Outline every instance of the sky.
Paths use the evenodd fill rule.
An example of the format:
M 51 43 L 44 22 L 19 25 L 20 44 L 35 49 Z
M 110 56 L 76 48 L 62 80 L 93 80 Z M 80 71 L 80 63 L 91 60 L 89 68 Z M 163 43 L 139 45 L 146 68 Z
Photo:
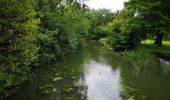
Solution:
M 123 7 L 123 2 L 127 1 L 129 0 L 91 0 L 87 2 L 87 5 L 91 8 L 96 9 L 100 9 L 104 8 L 111 9 L 111 11 L 115 12 L 115 11 L 123 9 L 124 5 Z

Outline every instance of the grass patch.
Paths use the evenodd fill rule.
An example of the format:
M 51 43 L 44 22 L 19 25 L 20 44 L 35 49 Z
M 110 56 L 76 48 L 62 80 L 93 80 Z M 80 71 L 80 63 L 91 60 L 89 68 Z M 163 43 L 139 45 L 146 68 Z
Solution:
M 131 61 L 137 63 L 135 64 L 141 65 L 151 63 L 153 63 L 157 60 L 155 58 L 151 53 L 144 49 L 137 49 L 139 50 L 131 51 L 125 51 L 123 52 L 123 56 Z
M 150 52 L 154 52 L 165 53 L 170 54 L 170 41 L 163 41 L 162 46 L 162 47 L 155 45 L 154 44 L 154 40 L 150 40 L 148 39 L 144 41 L 142 41 L 140 46 L 137 50 L 131 51 L 127 51 L 123 52 L 124 57 L 132 61 L 133 62 L 137 63 L 139 65 L 147 63 L 147 64 L 150 63 L 154 64 L 155 61 L 156 63 L 156 57 Z
M 148 39 L 146 40 L 141 42 L 141 48 L 147 50 L 149 52 L 155 52 L 166 53 L 170 53 L 170 41 L 163 41 L 162 46 L 162 47 L 155 45 L 154 44 L 154 40 L 150 40 Z

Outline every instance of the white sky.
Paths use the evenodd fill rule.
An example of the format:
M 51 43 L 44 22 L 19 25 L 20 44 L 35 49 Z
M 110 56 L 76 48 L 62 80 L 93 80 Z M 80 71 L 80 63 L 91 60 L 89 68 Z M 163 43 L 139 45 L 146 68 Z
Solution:
M 87 5 L 91 8 L 96 9 L 100 9 L 104 8 L 111 9 L 111 11 L 116 12 L 114 11 L 121 10 L 122 10 L 124 6 L 123 7 L 123 2 L 127 1 L 129 0 L 91 0 L 87 2 Z

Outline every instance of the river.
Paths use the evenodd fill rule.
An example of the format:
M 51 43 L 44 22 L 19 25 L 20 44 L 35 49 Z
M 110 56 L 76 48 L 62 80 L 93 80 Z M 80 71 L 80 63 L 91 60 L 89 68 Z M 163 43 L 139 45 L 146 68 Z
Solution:
M 80 49 L 76 53 L 70 54 L 66 60 L 52 65 L 45 65 L 42 67 L 36 69 L 34 73 L 34 78 L 29 81 L 25 82 L 21 87 L 16 94 L 8 98 L 8 100 L 124 100 L 124 91 L 132 91 L 127 93 L 129 95 L 136 96 L 138 100 L 170 100 L 170 63 L 161 60 L 155 64 L 147 64 L 140 66 L 119 56 L 113 54 L 113 52 L 99 45 L 95 44 L 90 44 Z

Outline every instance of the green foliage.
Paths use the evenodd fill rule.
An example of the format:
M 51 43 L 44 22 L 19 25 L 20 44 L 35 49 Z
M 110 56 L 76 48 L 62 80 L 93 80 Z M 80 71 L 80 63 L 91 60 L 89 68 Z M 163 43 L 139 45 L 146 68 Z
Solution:
M 138 49 L 140 50 L 132 51 L 124 51 L 123 53 L 124 57 L 132 61 L 133 62 L 138 64 L 139 65 L 147 64 L 151 63 L 154 64 L 156 60 L 155 58 L 151 53 L 144 49 Z
M 34 17 L 36 17 L 36 13 L 34 9 L 35 4 L 35 0 L 1 0 L 0 3 L 1 8 L 0 9 L 0 24 L 1 28 L 0 33 L 1 31 L 0 40 L 0 93 L 3 93 L 4 89 L 20 84 L 25 81 L 28 77 L 30 73 L 31 68 L 29 65 L 38 58 L 37 57 L 38 48 L 35 42 L 36 42 L 35 33 L 36 28 L 39 22 L 40 21 Z
M 11 87 L 18 85 L 22 83 L 27 80 L 31 72 L 31 65 L 37 64 L 38 66 L 45 63 L 49 63 L 62 60 L 66 57 L 66 55 L 82 46 L 87 38 L 98 39 L 102 38 L 101 41 L 103 43 L 109 48 L 111 48 L 116 51 L 121 51 L 126 50 L 133 49 L 139 45 L 141 41 L 140 38 L 144 39 L 148 36 L 147 34 L 153 33 L 159 36 L 162 34 L 169 34 L 170 16 L 169 10 L 170 6 L 170 2 L 167 0 L 164 2 L 161 0 L 153 0 L 149 1 L 135 0 L 130 0 L 125 4 L 125 8 L 122 12 L 113 13 L 106 9 L 102 9 L 97 11 L 92 10 L 88 10 L 86 6 L 77 1 L 71 0 L 0 0 L 0 57 L 0 94 Z M 132 60 L 142 62 L 150 60 L 152 58 L 150 54 L 142 49 L 141 51 L 124 52 L 124 55 Z M 53 81 L 58 81 L 63 79 L 62 77 L 56 76 L 53 79 Z M 44 88 L 40 88 L 40 90 L 44 90 L 48 92 L 48 88 L 51 88 L 51 86 L 45 86 Z M 73 91 L 72 87 L 65 90 L 69 92 Z M 73 75 L 69 77 L 72 79 L 77 79 Z M 72 71 L 71 74 L 75 74 Z
M 147 34 L 152 34 L 156 36 L 156 38 L 154 44 L 162 45 L 163 36 L 166 34 L 168 34 L 170 32 L 169 28 L 168 28 L 170 24 L 169 13 L 166 9 L 170 8 L 169 1 L 154 0 L 150 1 L 136 0 L 129 0 L 129 1 L 125 3 L 125 7 L 121 12 L 117 12 L 118 16 L 117 15 L 117 19 L 114 20 L 101 28 L 99 29 L 103 30 L 104 33 L 108 34 L 107 39 L 108 37 L 107 42 L 110 42 L 108 43 L 104 43 L 112 46 L 115 51 L 120 51 L 128 49 L 133 49 L 137 47 L 140 43 L 141 39 L 146 39 L 149 35 Z
M 51 62 L 52 61 L 61 60 L 70 52 L 77 49 L 79 46 L 83 45 L 86 38 L 89 34 L 90 24 L 90 20 L 88 19 L 86 10 L 77 2 L 74 2 L 71 0 L 63 2 L 62 0 L 1 0 L 0 3 L 1 8 L 0 9 L 0 30 L 1 34 L 0 37 L 0 73 L 0 93 L 2 93 L 9 88 L 20 84 L 27 80 L 31 72 L 31 65 L 38 65 Z M 52 80 L 55 81 L 59 80 L 62 78 L 56 77 Z
M 100 9 L 97 11 L 93 10 L 88 12 L 88 16 L 90 20 L 91 24 L 90 33 L 89 37 L 91 37 L 93 39 L 99 39 L 107 36 L 107 35 L 102 29 L 102 27 L 106 25 L 106 24 L 110 22 L 114 19 L 116 18 L 116 16 L 114 12 L 113 14 L 110 10 L 106 9 Z
M 76 4 L 78 3 L 70 4 L 70 2 L 66 2 L 63 4 L 58 1 L 58 2 L 55 0 L 48 1 L 44 0 L 38 0 L 37 9 L 38 12 L 41 20 L 41 23 L 39 27 L 38 42 L 39 40 L 40 49 L 39 53 L 40 57 L 39 62 L 44 62 L 45 59 L 46 63 L 48 61 L 55 60 L 55 59 L 59 60 L 63 59 L 66 55 L 67 54 L 73 50 L 77 49 L 79 46 L 83 45 L 85 39 L 88 35 L 88 31 L 90 27 L 89 21 L 86 16 L 86 12 L 85 12 Z M 57 9 L 53 7 L 58 7 Z M 53 3 L 56 2 L 58 3 Z
M 133 31 L 131 27 L 128 22 L 128 20 L 124 19 L 118 19 L 120 18 L 116 19 L 101 28 L 107 35 L 106 39 L 107 41 L 106 45 L 107 44 L 111 46 L 109 47 L 112 47 L 114 51 L 121 51 L 129 49 L 131 49 L 135 48 L 138 43 L 137 41 L 138 41 L 136 37 L 136 33 L 134 32 Z
M 170 18 L 169 11 L 166 10 L 170 8 L 169 2 L 170 3 L 168 0 L 151 0 L 147 1 L 139 0 L 131 0 L 126 3 L 125 4 L 125 14 L 126 18 L 130 20 L 130 21 L 134 23 L 138 26 L 140 26 L 137 31 L 143 39 L 145 39 L 147 38 L 147 34 L 151 34 L 155 36 L 156 36 L 154 45 L 155 44 L 162 45 L 162 39 L 165 34 L 169 34 L 170 30 L 169 29 Z M 135 18 L 136 22 L 136 23 L 133 21 Z

